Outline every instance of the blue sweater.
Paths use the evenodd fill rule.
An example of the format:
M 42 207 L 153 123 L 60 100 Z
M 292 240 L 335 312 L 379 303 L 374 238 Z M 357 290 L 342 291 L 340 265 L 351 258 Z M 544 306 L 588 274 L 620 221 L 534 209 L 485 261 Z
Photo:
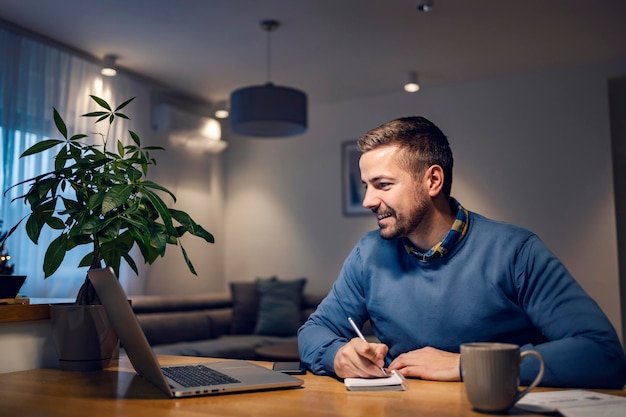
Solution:
M 521 350 L 532 349 L 539 351 L 544 359 L 546 367 L 542 385 L 555 387 L 622 388 L 626 382 L 626 358 L 614 329 L 600 308 L 575 281 L 563 265 L 544 245 L 536 235 L 522 228 L 491 220 L 470 212 L 468 234 L 444 257 L 427 261 L 420 261 L 406 252 L 401 239 L 383 240 L 377 230 L 366 234 L 351 252 L 329 294 L 297 333 L 301 359 L 315 374 L 334 375 L 333 362 L 337 350 L 355 335 L 347 320 L 350 315 L 360 327 L 369 319 L 376 336 L 389 347 L 386 364 L 402 353 L 428 346 L 457 353 L 464 342 L 506 342 L 520 345 Z M 531 357 L 522 362 L 520 379 L 522 384 L 529 384 L 538 371 L 538 362 Z

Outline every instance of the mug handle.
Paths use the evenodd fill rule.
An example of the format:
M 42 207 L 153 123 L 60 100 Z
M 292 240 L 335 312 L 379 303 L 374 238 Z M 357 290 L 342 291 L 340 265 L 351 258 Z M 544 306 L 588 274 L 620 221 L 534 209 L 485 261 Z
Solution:
M 545 365 L 542 357 L 537 351 L 531 350 L 527 350 L 520 353 L 520 363 L 527 355 L 534 356 L 538 359 L 540 366 L 539 371 L 537 375 L 531 384 L 525 389 L 517 392 L 516 402 L 537 386 L 542 379 L 543 378 Z

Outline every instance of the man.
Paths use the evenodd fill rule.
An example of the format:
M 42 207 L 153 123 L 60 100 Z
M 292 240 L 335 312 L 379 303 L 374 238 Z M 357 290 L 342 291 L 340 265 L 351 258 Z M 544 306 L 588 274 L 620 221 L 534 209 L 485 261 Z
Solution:
M 368 232 L 357 244 L 346 260 L 336 282 L 317 310 L 299 330 L 298 339 L 302 361 L 315 373 L 341 377 L 382 377 L 381 367 L 399 372 L 405 376 L 444 381 L 461 381 L 460 344 L 467 342 L 506 342 L 520 345 L 521 350 L 534 349 L 540 352 L 546 364 L 542 385 L 564 387 L 622 388 L 626 382 L 626 358 L 614 329 L 599 307 L 580 287 L 561 263 L 533 233 L 515 226 L 491 220 L 467 210 L 451 197 L 453 157 L 446 136 L 433 124 L 423 117 L 409 117 L 392 121 L 370 131 L 359 139 L 361 178 L 367 190 L 362 204 L 376 215 L 379 231 Z M 348 321 L 349 316 L 361 327 L 369 320 L 379 343 L 369 343 L 357 338 Z M 529 384 L 538 372 L 538 362 L 527 358 L 521 365 L 521 384 Z

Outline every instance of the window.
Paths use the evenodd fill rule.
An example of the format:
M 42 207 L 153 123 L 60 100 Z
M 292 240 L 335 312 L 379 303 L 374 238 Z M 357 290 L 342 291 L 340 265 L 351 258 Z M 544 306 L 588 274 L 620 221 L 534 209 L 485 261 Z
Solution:
M 103 79 L 99 72 L 99 65 L 38 41 L 31 39 L 25 34 L 10 27 L 3 27 L 0 21 L 0 130 L 0 192 L 0 218 L 3 222 L 3 229 L 8 230 L 29 213 L 29 208 L 20 202 L 10 202 L 26 190 L 22 187 L 9 188 L 13 185 L 51 169 L 53 151 L 19 159 L 19 155 L 34 143 L 57 134 L 52 118 L 52 108 L 57 108 L 68 125 L 69 130 L 77 132 L 90 132 L 91 122 L 79 116 L 92 110 L 89 94 L 98 95 L 114 103 L 119 95 L 120 101 L 136 96 L 135 104 L 149 109 L 150 86 L 122 74 L 112 78 Z M 23 221 L 19 228 L 6 242 L 16 274 L 28 276 L 20 293 L 30 297 L 52 297 L 71 298 L 75 297 L 86 276 L 86 268 L 77 268 L 79 261 L 90 250 L 86 245 L 69 252 L 59 270 L 48 279 L 44 280 L 42 268 L 44 255 L 49 243 L 56 235 L 49 229 L 43 231 L 38 245 L 33 244 L 23 231 Z M 133 126 L 150 127 L 148 115 L 133 117 Z M 122 132 L 130 126 L 118 126 Z

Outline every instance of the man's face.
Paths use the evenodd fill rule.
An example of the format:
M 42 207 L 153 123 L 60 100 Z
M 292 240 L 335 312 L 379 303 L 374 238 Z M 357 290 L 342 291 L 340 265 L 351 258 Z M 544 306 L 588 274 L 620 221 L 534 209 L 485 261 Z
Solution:
M 401 167 L 398 162 L 398 154 L 402 152 L 397 146 L 385 146 L 363 153 L 360 159 L 361 178 L 366 188 L 366 193 L 362 205 L 376 214 L 381 237 L 387 239 L 412 236 L 418 233 L 418 228 L 429 211 L 428 196 L 420 181 L 416 181 L 411 174 Z

